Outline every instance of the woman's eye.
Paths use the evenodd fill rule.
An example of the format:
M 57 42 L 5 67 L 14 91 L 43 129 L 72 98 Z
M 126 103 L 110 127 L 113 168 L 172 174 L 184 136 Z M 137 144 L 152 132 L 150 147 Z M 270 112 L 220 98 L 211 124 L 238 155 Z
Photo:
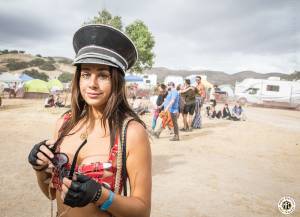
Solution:
M 108 75 L 100 75 L 97 77 L 101 80 L 108 80 L 110 76 Z
M 85 73 L 84 73 L 80 75 L 82 76 L 81 77 L 85 79 L 89 78 L 89 74 Z

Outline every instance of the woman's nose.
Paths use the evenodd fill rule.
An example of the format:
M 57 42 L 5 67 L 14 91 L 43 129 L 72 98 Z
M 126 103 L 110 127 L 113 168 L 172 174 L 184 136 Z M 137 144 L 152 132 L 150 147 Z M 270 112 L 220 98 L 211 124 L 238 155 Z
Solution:
M 89 82 L 89 86 L 94 88 L 97 87 L 98 87 L 98 80 L 97 76 L 92 74 L 90 77 Z

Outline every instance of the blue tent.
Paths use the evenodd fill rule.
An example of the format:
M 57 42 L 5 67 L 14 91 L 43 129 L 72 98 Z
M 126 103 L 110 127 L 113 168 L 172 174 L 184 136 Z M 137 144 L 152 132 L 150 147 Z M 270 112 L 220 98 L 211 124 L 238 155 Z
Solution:
M 18 77 L 24 82 L 35 79 L 31 77 L 26 74 L 22 74 L 22 75 Z
M 143 82 L 143 78 L 140 77 L 135 75 L 129 75 L 125 76 L 125 81 L 130 82 Z

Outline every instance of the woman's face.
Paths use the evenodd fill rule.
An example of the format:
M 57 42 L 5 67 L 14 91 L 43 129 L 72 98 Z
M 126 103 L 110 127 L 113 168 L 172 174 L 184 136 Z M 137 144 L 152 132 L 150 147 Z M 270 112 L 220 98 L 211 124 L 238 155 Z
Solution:
M 85 101 L 89 106 L 98 107 L 104 107 L 106 104 L 111 93 L 111 78 L 109 66 L 105 65 L 93 64 L 81 64 L 80 80 L 79 84 L 80 88 L 80 92 L 82 96 Z
M 163 89 L 162 89 L 159 85 L 159 88 L 158 89 L 160 94 L 162 94 L 166 91 Z

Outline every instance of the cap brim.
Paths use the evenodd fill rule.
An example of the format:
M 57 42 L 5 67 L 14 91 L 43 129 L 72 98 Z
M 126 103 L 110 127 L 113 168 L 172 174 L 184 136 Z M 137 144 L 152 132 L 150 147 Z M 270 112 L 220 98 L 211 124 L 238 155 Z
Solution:
M 73 66 L 74 64 L 75 66 L 81 64 L 93 64 L 106 65 L 114 67 L 120 69 L 120 71 L 124 74 L 126 73 L 117 65 L 109 61 L 93 57 L 85 57 L 87 58 L 82 58 L 78 60 L 76 60 L 73 62 Z

